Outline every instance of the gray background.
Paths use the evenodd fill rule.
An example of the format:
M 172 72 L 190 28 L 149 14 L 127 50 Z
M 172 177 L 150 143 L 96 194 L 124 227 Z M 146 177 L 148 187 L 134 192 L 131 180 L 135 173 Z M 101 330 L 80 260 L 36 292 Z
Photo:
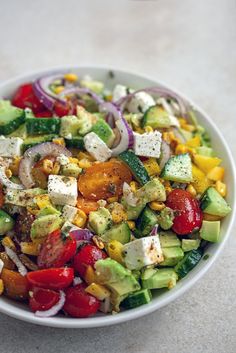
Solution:
M 47 68 L 54 65 L 81 64 L 102 64 L 149 75 L 173 85 L 191 97 L 211 115 L 223 132 L 233 152 L 236 152 L 235 128 L 236 110 L 235 94 L 236 78 L 236 0 L 210 0 L 102 1 L 56 0 L 50 1 L 0 0 L 0 81 L 4 80 L 18 74 L 37 69 Z M 235 253 L 236 247 L 235 234 L 232 235 L 221 256 L 206 276 L 189 291 L 173 303 L 147 317 L 120 325 L 106 328 L 86 330 L 77 330 L 53 329 L 31 325 L 0 315 L 0 352 L 20 352 L 51 352 L 100 352 L 181 353 L 213 352 L 236 353 L 236 309 L 235 302 L 236 286 Z

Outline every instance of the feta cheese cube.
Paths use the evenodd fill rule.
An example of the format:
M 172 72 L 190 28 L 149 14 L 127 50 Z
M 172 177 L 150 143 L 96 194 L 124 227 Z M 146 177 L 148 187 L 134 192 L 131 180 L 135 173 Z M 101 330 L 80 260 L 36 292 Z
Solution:
M 58 159 L 56 159 L 59 164 L 63 166 L 68 164 L 69 162 L 69 158 L 63 154 L 61 154 L 56 158 Z
M 156 104 L 154 100 L 151 95 L 150 95 L 145 92 L 139 92 L 135 94 L 127 105 L 126 109 L 127 108 L 129 112 L 134 113 L 145 113 L 145 111 Z
M 164 258 L 162 252 L 158 235 L 150 236 L 135 240 L 131 242 L 124 245 L 123 250 L 125 263 L 127 268 L 131 270 L 138 270 L 145 266 L 156 264 L 162 262 Z
M 65 205 L 63 208 L 62 212 L 62 216 L 65 220 L 73 223 L 73 221 L 78 211 L 79 210 L 75 207 L 69 205 Z
M 141 156 L 158 158 L 160 157 L 161 149 L 161 143 L 162 141 L 161 134 L 158 130 L 153 132 L 147 133 L 142 134 L 134 133 L 134 144 L 133 148 L 136 155 Z
M 91 132 L 86 135 L 85 134 L 84 141 L 85 149 L 98 161 L 103 162 L 110 158 L 112 154 L 112 152 L 107 146 L 99 137 L 98 135 L 93 132 Z
M 76 205 L 78 192 L 77 189 L 77 179 L 73 177 L 62 176 L 58 175 L 49 175 L 48 184 L 48 190 L 49 196 L 52 202 L 57 205 L 69 205 L 74 206 Z
M 22 154 L 21 151 L 21 147 L 23 143 L 23 141 L 21 138 L 17 137 L 11 137 L 9 138 L 0 138 L 0 156 L 5 157 L 10 157 L 19 156 Z
M 127 95 L 128 93 L 128 89 L 127 87 L 123 85 L 117 84 L 114 88 L 112 96 L 113 96 L 113 101 L 117 101 L 121 98 Z
M 61 232 L 68 233 L 68 235 L 70 231 L 76 230 L 80 230 L 81 228 L 78 227 L 71 223 L 72 222 L 66 221 L 62 227 L 61 230 Z

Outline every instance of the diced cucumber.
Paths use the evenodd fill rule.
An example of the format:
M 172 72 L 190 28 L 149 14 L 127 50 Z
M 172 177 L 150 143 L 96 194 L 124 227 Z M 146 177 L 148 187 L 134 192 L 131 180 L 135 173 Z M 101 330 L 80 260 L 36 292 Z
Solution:
M 159 235 L 159 236 L 161 247 L 162 248 L 179 247 L 181 245 L 181 241 L 179 239 L 176 235 L 176 234 L 170 231 L 166 232 L 161 232 Z
M 166 180 L 174 181 L 178 182 L 187 183 L 192 181 L 192 168 L 191 159 L 188 153 L 184 153 L 186 154 L 181 154 L 171 157 L 167 162 L 162 170 L 160 177 Z
M 127 223 L 126 222 L 122 222 L 122 223 L 113 226 L 101 236 L 102 240 L 106 242 L 108 242 L 112 240 L 116 240 L 123 244 L 130 242 L 131 236 L 131 232 L 129 227 Z
M 164 261 L 160 263 L 160 266 L 174 266 L 184 257 L 184 253 L 181 247 L 176 247 L 178 246 L 174 247 L 162 248 L 163 255 L 164 257 Z
M 142 273 L 141 276 L 141 280 L 146 280 L 152 276 L 157 272 L 157 269 L 150 267 L 149 268 L 145 268 Z
M 92 126 L 92 130 L 91 131 L 95 133 L 106 143 L 108 147 L 111 147 L 115 139 L 115 135 L 113 131 L 109 125 L 102 119 L 98 119 L 98 121 Z
M 52 134 L 59 134 L 60 128 L 60 123 L 61 123 L 59 118 L 27 118 L 26 121 L 26 129 L 28 134 L 33 135 Z
M 129 167 L 136 180 L 142 185 L 146 184 L 150 179 L 150 178 L 143 164 L 139 158 L 135 155 L 133 151 L 129 150 L 121 153 L 118 157 L 119 158 Z
M 196 249 L 198 250 L 193 250 L 189 252 L 187 252 L 183 259 L 175 266 L 175 270 L 179 277 L 181 278 L 185 277 L 188 273 L 189 272 L 197 265 L 200 260 L 202 256 L 202 250 L 200 249 Z
M 27 149 L 28 149 L 36 145 L 41 143 L 48 142 L 52 141 L 56 136 L 57 135 L 50 134 L 49 135 L 35 136 L 30 136 L 25 139 L 24 140 L 22 147 L 24 153 Z
M 1 100 L 0 103 L 0 134 L 6 135 L 10 134 L 17 129 L 20 125 L 24 123 L 25 119 L 25 113 L 22 109 L 15 107 L 11 105 L 10 101 L 5 100 Z
M 27 136 L 26 127 L 25 123 L 23 124 L 22 124 L 15 130 L 10 134 L 5 137 L 19 137 L 23 139 L 25 139 Z
M 13 229 L 14 225 L 14 221 L 12 217 L 2 210 L 0 208 L 0 235 L 2 235 L 9 231 Z
M 142 287 L 145 288 L 150 289 L 169 288 L 169 289 L 174 287 L 175 286 L 178 279 L 178 275 L 176 273 L 173 269 L 165 268 L 161 269 L 156 269 L 155 273 L 153 275 L 146 279 L 142 279 Z
M 200 245 L 200 239 L 182 239 L 182 248 L 184 252 L 188 252 L 189 251 L 198 249 Z
M 84 142 L 83 137 L 72 137 L 71 139 L 67 139 L 65 138 L 66 147 L 71 148 L 77 148 L 81 150 L 84 150 Z
M 220 221 L 209 221 L 203 220 L 202 225 L 200 230 L 200 234 L 201 238 L 207 241 L 212 242 L 219 242 L 220 240 Z
M 231 208 L 227 203 L 225 200 L 218 192 L 214 187 L 209 187 L 204 193 L 201 198 L 200 202 L 200 206 L 203 211 L 209 214 L 222 217 L 226 216 L 231 210 Z
M 142 290 L 135 292 L 129 295 L 122 301 L 121 306 L 125 308 L 126 309 L 130 309 L 146 304 L 150 302 L 152 298 L 151 291 L 148 289 L 142 289 Z
M 162 128 L 169 128 L 171 125 L 171 121 L 169 115 L 166 111 L 161 108 L 157 106 L 152 106 L 145 112 L 141 125 L 143 126 L 141 127 L 150 126 L 155 129 Z
M 154 226 L 157 222 L 157 214 L 148 207 L 144 207 L 146 208 L 143 210 L 136 223 L 137 230 L 139 231 L 142 236 L 145 236 L 149 234 Z
M 209 157 L 214 157 L 215 155 L 215 154 L 212 148 L 204 146 L 201 146 L 196 148 L 196 152 L 197 154 Z

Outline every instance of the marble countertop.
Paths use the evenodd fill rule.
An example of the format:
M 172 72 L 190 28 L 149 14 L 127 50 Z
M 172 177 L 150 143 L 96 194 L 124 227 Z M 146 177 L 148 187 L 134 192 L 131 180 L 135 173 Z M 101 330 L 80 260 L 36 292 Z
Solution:
M 224 134 L 234 154 L 236 153 L 235 124 L 236 110 L 235 97 L 236 75 L 236 4 L 234 0 L 214 0 L 196 1 L 192 0 L 114 1 L 70 0 L 66 1 L 46 0 L 30 1 L 2 0 L 0 14 L 0 31 L 1 35 L 0 56 L 0 81 L 13 77 L 24 72 L 61 65 L 97 64 L 111 66 L 149 75 L 161 80 L 177 88 L 195 101 L 212 116 L 218 126 L 222 126 Z M 141 353 L 202 353 L 234 353 L 236 349 L 236 307 L 235 303 L 236 285 L 236 234 L 232 234 L 221 256 L 202 280 L 175 302 L 145 318 L 115 326 L 97 329 L 70 330 L 41 327 L 24 323 L 0 314 L 0 333 L 1 339 L 0 352 L 15 353 L 58 353 L 62 352 Z

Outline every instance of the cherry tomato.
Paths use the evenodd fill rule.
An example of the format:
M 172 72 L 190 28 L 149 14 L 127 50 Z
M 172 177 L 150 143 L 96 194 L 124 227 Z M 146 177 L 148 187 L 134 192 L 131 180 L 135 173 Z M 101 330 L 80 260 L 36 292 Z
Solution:
M 121 162 L 117 160 L 109 160 L 111 161 L 101 163 L 97 163 L 86 169 L 84 173 L 80 177 L 78 183 L 79 190 L 85 199 L 93 200 L 106 199 L 113 196 L 118 196 L 122 194 L 123 190 L 123 183 L 125 182 L 130 183 L 132 179 L 132 175 L 129 169 Z
M 94 245 L 90 244 L 85 244 L 87 245 L 82 246 L 75 257 L 74 258 L 74 267 L 81 277 L 84 277 L 86 270 L 88 266 L 92 266 L 93 267 L 97 260 L 104 259 L 107 257 L 107 256 L 104 251 L 103 251 Z
M 56 101 L 54 107 L 54 112 L 57 116 L 62 117 L 66 115 L 76 114 L 76 104 L 70 101 L 69 101 L 64 104 L 60 102 Z
M 202 223 L 202 212 L 200 209 L 198 201 L 192 197 L 190 193 L 184 190 L 180 189 L 175 189 L 170 192 L 167 198 L 166 206 L 174 210 L 176 214 L 174 219 L 172 228 L 174 232 L 175 232 L 179 235 L 185 235 L 191 233 L 195 229 L 200 228 Z
M 68 268 L 64 267 L 66 268 L 56 268 L 44 269 L 30 272 L 27 274 L 27 278 L 29 282 L 31 285 L 47 289 L 57 290 L 66 288 L 67 287 L 72 283 L 74 276 L 74 272 L 73 268 Z
M 67 288 L 65 292 L 66 296 L 66 300 L 63 309 L 66 313 L 73 317 L 81 318 L 83 317 L 87 317 L 94 314 L 98 311 L 100 304 L 99 300 L 97 299 L 93 296 L 85 292 L 86 285 L 82 283 L 80 284 L 79 284 L 74 287 Z
M 52 117 L 52 115 L 53 115 L 51 111 L 47 110 L 41 112 L 35 113 L 35 117 L 41 118 L 46 117 L 44 118 L 48 117 Z
M 31 290 L 31 293 L 29 301 L 29 305 L 32 311 L 35 312 L 39 310 L 40 311 L 44 311 L 48 310 L 52 307 L 59 301 L 60 297 L 59 293 L 55 291 L 48 289 L 46 289 L 35 287 Z
M 34 113 L 45 111 L 45 107 L 39 100 L 34 93 L 32 83 L 26 83 L 19 87 L 12 99 L 12 104 L 17 107 L 24 109 L 25 108 L 31 108 Z
M 1 278 L 3 281 L 4 285 L 5 293 L 8 297 L 18 300 L 24 300 L 28 298 L 29 284 L 27 278 L 19 273 L 5 268 L 3 268 L 1 274 Z
M 96 201 L 88 200 L 85 199 L 81 197 L 80 196 L 77 200 L 77 208 L 81 209 L 83 211 L 87 214 L 88 214 L 92 211 L 96 211 L 98 208 L 99 207 Z
M 42 245 L 40 252 L 38 256 L 37 261 L 39 268 L 61 267 L 65 265 L 75 254 L 76 250 L 76 240 L 72 234 L 64 239 L 62 235 L 60 230 L 55 230 L 47 236 L 46 240 Z

